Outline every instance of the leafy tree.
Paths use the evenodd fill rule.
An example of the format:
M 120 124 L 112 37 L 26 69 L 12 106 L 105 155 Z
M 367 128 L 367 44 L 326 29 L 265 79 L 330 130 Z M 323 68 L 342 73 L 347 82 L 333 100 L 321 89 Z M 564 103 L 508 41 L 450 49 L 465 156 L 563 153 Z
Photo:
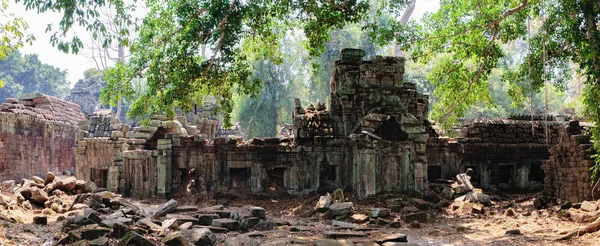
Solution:
M 131 47 L 132 56 L 128 65 L 129 75 L 147 78 L 148 92 L 136 100 L 128 114 L 139 117 L 159 113 L 171 116 L 177 107 L 187 112 L 192 106 L 194 101 L 200 101 L 207 95 L 215 95 L 224 111 L 229 112 L 232 108 L 232 96 L 235 91 L 257 94 L 260 81 L 252 79 L 248 54 L 240 52 L 239 40 L 254 40 L 261 48 L 256 51 L 256 56 L 267 59 L 277 59 L 276 54 L 270 51 L 277 50 L 281 33 L 296 28 L 302 29 L 307 37 L 306 47 L 311 56 L 317 56 L 323 52 L 331 30 L 342 27 L 349 23 L 355 23 L 362 19 L 369 8 L 370 0 L 348 1 L 332 1 L 328 0 L 308 1 L 291 1 L 285 0 L 271 1 L 257 0 L 245 1 L 233 0 L 189 1 L 161 1 L 152 0 L 144 2 L 148 13 L 139 26 L 139 35 Z M 127 5 L 121 0 L 79 1 L 62 1 L 50 2 L 38 0 L 22 0 L 28 8 L 34 8 L 40 11 L 59 11 L 64 15 L 59 27 L 60 32 L 55 33 L 51 41 L 61 50 L 77 52 L 82 46 L 80 39 L 76 35 L 70 40 L 61 40 L 61 34 L 76 25 L 84 26 L 93 33 L 93 37 L 109 41 L 116 39 L 123 43 L 131 42 L 123 35 L 111 35 L 106 32 L 106 26 L 100 22 L 93 20 L 99 16 L 98 8 L 107 5 L 113 6 L 117 11 L 115 22 L 126 25 L 122 33 L 126 34 L 136 26 L 129 26 L 135 21 L 127 12 L 133 5 Z M 394 0 L 385 10 L 394 11 L 403 8 L 405 4 L 403 0 Z M 199 53 L 205 46 L 213 53 L 207 58 L 202 57 Z M 125 77 L 122 81 L 131 81 Z
M 294 98 L 299 98 L 306 103 L 308 98 L 307 85 L 307 80 L 309 72 L 308 66 L 309 62 L 306 52 L 302 49 L 298 45 L 305 40 L 303 35 L 296 33 L 291 33 L 283 38 L 281 48 L 277 51 L 282 59 L 278 65 L 268 60 L 257 61 L 252 63 L 253 77 L 262 81 L 262 86 L 261 91 L 256 97 L 252 97 L 242 94 L 238 94 L 234 97 L 235 107 L 233 112 L 234 120 L 240 122 L 246 133 L 246 138 L 263 137 L 275 137 L 280 127 L 287 122 L 291 122 L 292 103 Z M 249 49 L 249 46 L 245 46 L 244 49 Z
M 9 6 L 9 0 L 0 0 L 0 60 L 5 60 L 9 53 L 21 47 L 26 43 L 31 44 L 35 39 L 32 35 L 23 33 L 28 27 L 27 23 L 21 18 L 15 18 L 13 13 L 5 13 Z M 0 79 L 0 89 L 5 85 L 5 81 Z
M 17 51 L 10 52 L 5 60 L 0 60 L 0 79 L 6 81 L 5 87 L 0 90 L 0 98 L 19 97 L 24 93 L 39 92 L 63 98 L 68 93 L 70 84 L 66 79 L 66 71 L 61 70 L 50 65 L 41 63 L 36 54 L 30 55 L 22 55 Z
M 86 70 L 85 70 L 83 74 L 84 80 L 96 76 L 104 76 L 105 72 L 105 71 L 97 69 L 98 68 L 90 68 Z

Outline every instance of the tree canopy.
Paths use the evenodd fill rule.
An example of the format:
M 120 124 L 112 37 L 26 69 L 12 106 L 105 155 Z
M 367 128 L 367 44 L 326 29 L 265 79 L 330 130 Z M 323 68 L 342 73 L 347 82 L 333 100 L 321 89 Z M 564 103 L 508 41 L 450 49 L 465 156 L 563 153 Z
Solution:
M 134 102 L 129 113 L 134 116 L 144 116 L 160 113 L 171 116 L 177 108 L 187 111 L 192 107 L 195 101 L 200 101 L 207 95 L 213 95 L 226 112 L 231 110 L 233 93 L 237 91 L 255 95 L 260 89 L 260 81 L 251 77 L 250 58 L 268 59 L 277 64 L 281 60 L 278 48 L 283 34 L 288 30 L 299 28 L 304 31 L 307 38 L 305 47 L 313 57 L 323 52 L 331 30 L 363 19 L 370 11 L 371 1 L 364 0 L 342 1 L 323 0 L 315 1 L 292 1 L 286 0 L 270 1 L 260 0 L 242 1 L 236 0 L 196 1 L 160 1 L 152 0 L 143 2 L 148 13 L 138 24 L 129 13 L 136 5 L 122 0 L 76 1 L 62 1 L 50 2 L 38 0 L 17 0 L 23 2 L 28 9 L 36 9 L 41 12 L 58 11 L 64 15 L 51 40 L 60 50 L 78 52 L 83 45 L 79 37 L 75 35 L 70 40 L 63 37 L 74 25 L 84 26 L 96 38 L 105 40 L 106 45 L 116 39 L 122 44 L 130 46 L 131 58 L 125 67 L 127 78 L 120 79 L 119 83 L 128 83 L 133 76 L 146 77 L 149 91 Z M 121 35 L 110 34 L 103 23 L 93 19 L 99 16 L 98 8 L 109 5 L 115 9 L 114 22 L 124 25 Z M 380 2 L 377 8 L 399 13 L 405 4 L 404 0 Z M 126 39 L 127 34 L 135 29 L 139 34 L 135 40 Z M 255 44 L 244 50 L 239 44 L 242 39 Z M 201 56 L 201 49 L 209 48 L 209 55 Z M 119 84 L 108 88 L 127 88 L 127 85 Z
M 27 23 L 21 18 L 17 18 L 11 13 L 6 12 L 9 6 L 9 0 L 0 0 L 0 60 L 5 60 L 10 52 L 17 49 L 21 47 L 26 43 L 30 43 L 35 40 L 33 36 L 25 33 L 25 32 L 28 27 Z M 5 82 L 0 78 L 0 88 L 4 86 Z
M 5 60 L 0 60 L 0 79 L 6 82 L 5 87 L 0 90 L 0 99 L 11 97 L 20 97 L 23 93 L 39 92 L 63 98 L 69 93 L 69 83 L 66 79 L 66 71 L 59 69 L 47 64 L 44 64 L 39 60 L 37 55 L 23 55 L 17 51 L 10 52 Z

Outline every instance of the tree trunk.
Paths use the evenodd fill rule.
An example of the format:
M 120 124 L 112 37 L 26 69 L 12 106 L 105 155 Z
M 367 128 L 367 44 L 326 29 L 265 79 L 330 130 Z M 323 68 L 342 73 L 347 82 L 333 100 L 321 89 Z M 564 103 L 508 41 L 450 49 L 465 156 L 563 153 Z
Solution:
M 410 0 L 410 1 L 402 16 L 400 20 L 400 24 L 402 25 L 405 25 L 408 21 L 414 10 L 416 6 L 416 0 Z M 399 45 L 395 42 L 394 41 L 393 50 L 393 55 L 396 56 L 401 56 L 403 55 Z
M 116 118 L 122 121 L 123 122 L 121 118 L 122 104 L 122 98 L 119 98 L 119 100 L 117 104 Z M 119 62 L 123 62 L 125 57 L 125 54 L 124 47 L 119 47 L 118 50 L 118 60 Z

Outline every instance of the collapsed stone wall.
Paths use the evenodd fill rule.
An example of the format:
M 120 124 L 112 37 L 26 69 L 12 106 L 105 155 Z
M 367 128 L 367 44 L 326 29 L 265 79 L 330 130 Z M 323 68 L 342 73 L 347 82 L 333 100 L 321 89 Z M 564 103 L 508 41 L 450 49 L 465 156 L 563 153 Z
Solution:
M 559 143 L 549 150 L 551 155 L 548 161 L 546 161 L 544 166 L 545 178 L 545 187 L 547 192 L 561 199 L 573 202 L 579 202 L 599 197 L 600 193 L 597 188 L 595 191 L 591 185 L 590 172 L 590 168 L 594 165 L 594 161 L 591 156 L 594 154 L 592 146 L 594 145 L 590 142 L 590 136 L 585 133 L 585 129 L 581 126 L 578 121 L 571 121 L 568 126 L 564 127 L 559 139 Z
M 76 144 L 77 122 L 85 118 L 77 105 L 54 97 L 38 93 L 25 94 L 21 99 L 7 98 L 0 106 L 0 180 L 18 180 L 35 175 L 43 176 L 47 171 L 60 172 L 67 170 L 74 171 L 74 154 L 72 149 Z
M 66 98 L 66 100 L 74 103 L 79 105 L 81 109 L 85 116 L 89 116 L 102 106 L 99 99 L 101 89 L 106 85 L 101 76 L 95 76 L 84 80 L 80 79 L 70 91 L 70 94 Z
M 428 171 L 431 180 L 438 178 L 449 179 L 459 173 L 465 172 L 467 168 L 473 169 L 476 175 L 474 182 L 484 188 L 497 187 L 503 188 L 542 189 L 544 177 L 542 167 L 543 161 L 547 160 L 550 155 L 548 148 L 558 143 L 560 129 L 566 124 L 565 122 L 553 121 L 548 122 L 538 121 L 533 122 L 534 133 L 532 135 L 532 122 L 523 120 L 491 119 L 478 119 L 464 122 L 458 138 L 441 137 L 433 135 L 429 138 L 427 145 Z M 547 126 L 549 143 L 546 143 L 545 125 Z

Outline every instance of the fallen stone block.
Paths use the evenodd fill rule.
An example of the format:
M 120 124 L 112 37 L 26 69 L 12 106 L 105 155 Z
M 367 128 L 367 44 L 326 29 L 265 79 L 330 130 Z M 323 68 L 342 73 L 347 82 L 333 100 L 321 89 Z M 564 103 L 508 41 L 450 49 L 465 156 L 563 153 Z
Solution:
M 421 223 L 427 223 L 428 219 L 428 215 L 424 212 L 419 212 L 415 213 L 412 213 L 403 215 L 402 217 L 404 221 L 408 222 L 417 221 Z
M 399 233 L 394 233 L 396 234 L 382 234 L 373 238 L 373 240 L 377 243 L 382 244 L 388 242 L 408 242 L 407 237 L 407 235 Z
M 593 212 L 597 210 L 598 208 L 597 204 L 594 203 L 589 201 L 583 201 L 581 204 L 580 209 L 589 212 Z
M 342 215 L 346 215 L 350 213 L 352 209 L 353 205 L 353 203 L 351 202 L 344 202 L 340 203 L 336 203 L 329 206 L 330 211 L 336 216 Z
M 129 231 L 124 237 L 119 240 L 118 246 L 134 245 L 137 246 L 155 246 L 152 242 L 145 238 L 140 234 L 134 231 Z
M 235 220 L 229 219 L 217 219 L 212 221 L 212 226 L 226 228 L 229 230 L 234 231 L 238 229 L 239 227 L 239 222 Z
M 230 237 L 225 240 L 224 245 L 225 246 L 251 246 L 258 245 L 258 243 L 254 241 L 255 240 L 250 237 L 242 234 L 234 237 Z
M 216 237 L 215 236 L 211 231 L 210 229 L 206 228 L 192 228 L 194 229 L 184 230 L 179 233 L 184 236 L 190 243 L 192 245 L 214 245 L 216 241 Z
M 172 199 L 164 203 L 153 213 L 152 217 L 154 217 L 154 218 L 163 216 L 173 211 L 177 208 L 178 204 L 179 203 L 175 200 Z
M 333 231 L 329 231 L 324 233 L 325 238 L 331 239 L 335 239 L 354 238 L 362 238 L 367 237 L 367 234 L 360 232 L 343 232 Z

